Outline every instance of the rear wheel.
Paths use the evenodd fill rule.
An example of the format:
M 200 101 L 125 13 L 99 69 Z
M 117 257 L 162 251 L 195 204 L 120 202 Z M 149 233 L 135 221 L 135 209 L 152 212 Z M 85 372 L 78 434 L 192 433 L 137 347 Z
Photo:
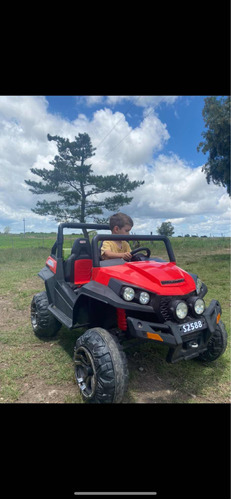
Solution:
M 122 400 L 127 387 L 128 379 L 128 370 L 126 357 L 117 339 L 110 334 L 107 330 L 100 328 L 93 328 L 88 330 L 77 340 L 74 352 L 75 374 L 77 383 L 79 387 L 83 400 L 90 403 L 120 403 Z
M 217 324 L 215 332 L 210 339 L 208 343 L 207 350 L 199 355 L 198 359 L 203 361 L 207 361 L 207 362 L 216 360 L 218 358 L 224 353 L 227 345 L 227 333 L 224 325 L 222 321 L 218 321 L 220 322 Z
M 48 309 L 49 304 L 47 296 L 47 293 L 44 291 L 35 295 L 32 300 L 31 305 L 31 322 L 33 330 L 36 336 L 41 337 L 52 337 L 58 332 L 62 325 L 50 312 Z

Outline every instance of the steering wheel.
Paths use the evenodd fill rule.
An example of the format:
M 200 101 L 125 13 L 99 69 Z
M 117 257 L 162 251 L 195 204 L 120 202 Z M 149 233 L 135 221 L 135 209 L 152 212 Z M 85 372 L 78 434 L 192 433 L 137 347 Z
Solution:
M 138 261 L 143 260 L 150 257 L 151 252 L 149 248 L 147 247 L 140 247 L 135 249 L 130 252 L 132 256 L 132 261 Z M 136 254 L 137 254 L 142 251 L 146 251 L 147 254 L 145 255 L 141 254 L 136 256 Z M 134 255 L 134 259 L 133 257 Z

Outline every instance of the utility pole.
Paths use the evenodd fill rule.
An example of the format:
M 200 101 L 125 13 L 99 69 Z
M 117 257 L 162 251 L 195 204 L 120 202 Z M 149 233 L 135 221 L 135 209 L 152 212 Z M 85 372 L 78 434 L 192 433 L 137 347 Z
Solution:
M 23 219 L 24 225 L 24 238 L 25 236 L 25 218 Z

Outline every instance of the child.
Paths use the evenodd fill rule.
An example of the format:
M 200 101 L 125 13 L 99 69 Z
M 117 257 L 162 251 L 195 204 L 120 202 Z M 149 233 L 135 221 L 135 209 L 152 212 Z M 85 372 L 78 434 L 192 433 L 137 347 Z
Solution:
M 103 260 L 109 259 L 122 258 L 127 261 L 128 261 L 132 258 L 131 253 L 131 249 L 127 241 L 120 241 L 122 240 L 112 241 L 108 240 L 103 242 L 101 249 L 101 256 Z M 125 214 L 120 212 L 110 217 L 110 221 L 109 223 L 111 231 L 113 235 L 129 235 L 130 231 L 133 226 L 133 220 L 129 216 Z

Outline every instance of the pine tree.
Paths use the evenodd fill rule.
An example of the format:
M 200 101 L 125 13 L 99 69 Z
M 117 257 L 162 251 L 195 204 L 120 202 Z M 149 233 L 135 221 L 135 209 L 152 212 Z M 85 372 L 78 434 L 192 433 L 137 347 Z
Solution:
M 57 142 L 58 153 L 50 163 L 54 167 L 53 170 L 35 168 L 31 168 L 31 172 L 39 177 L 43 180 L 39 182 L 28 180 L 24 180 L 30 187 L 30 191 L 34 194 L 39 195 L 43 194 L 48 195 L 52 194 L 57 195 L 58 199 L 54 201 L 47 199 L 37 202 L 36 206 L 32 211 L 40 215 L 50 215 L 54 217 L 56 221 L 68 222 L 77 221 L 83 223 L 90 219 L 96 222 L 106 223 L 106 219 L 102 217 L 104 210 L 114 211 L 118 211 L 120 207 L 129 204 L 133 198 L 126 195 L 144 183 L 144 181 L 130 181 L 127 174 L 104 175 L 94 175 L 90 164 L 84 163 L 89 159 L 95 155 L 91 140 L 87 133 L 79 133 L 75 140 L 71 142 L 67 139 L 57 136 L 52 136 L 48 134 L 48 140 Z M 96 196 L 105 193 L 105 198 L 99 200 Z M 84 233 L 87 236 L 86 230 Z

